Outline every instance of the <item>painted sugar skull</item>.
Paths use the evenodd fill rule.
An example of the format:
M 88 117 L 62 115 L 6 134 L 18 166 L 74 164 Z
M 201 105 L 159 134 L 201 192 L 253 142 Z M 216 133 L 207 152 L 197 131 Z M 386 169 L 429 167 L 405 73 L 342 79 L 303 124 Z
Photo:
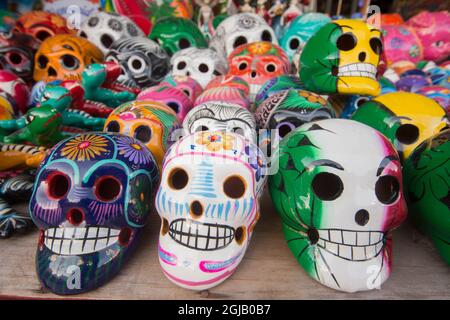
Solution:
M 164 274 L 173 282 L 179 286 L 195 290 L 201 290 L 213 287 L 229 277 L 243 258 L 259 215 L 259 207 L 258 200 L 265 182 L 264 171 L 265 165 L 264 158 L 255 144 L 238 134 L 207 131 L 193 133 L 182 138 L 171 147 L 164 160 L 161 183 L 155 201 L 155 206 L 162 220 L 159 242 L 159 259 Z
M 325 25 L 308 40 L 301 54 L 300 61 L 300 77 L 307 90 L 323 93 L 354 94 L 377 96 L 380 92 L 380 86 L 376 79 L 377 71 L 382 51 L 381 31 L 361 21 L 343 19 L 334 21 Z
M 38 276 L 43 286 L 54 293 L 64 295 L 85 292 L 96 288 L 107 282 L 119 271 L 133 249 L 150 212 L 153 193 L 158 182 L 158 168 L 150 151 L 140 142 L 134 138 L 118 134 L 84 133 L 66 139 L 55 146 L 41 165 L 38 171 L 30 203 L 30 210 L 33 220 L 40 230 L 36 260 Z
M 65 18 L 57 14 L 49 12 L 41 11 L 30 11 L 20 16 L 20 18 L 16 21 L 14 29 L 17 32 L 24 33 L 33 36 L 37 41 L 42 41 L 57 34 L 70 34 L 74 33 L 73 29 L 69 29 L 67 22 Z
M 174 87 L 167 85 L 157 85 L 144 90 L 137 96 L 137 100 L 142 101 L 153 101 L 165 104 L 176 113 L 178 119 L 182 121 L 188 112 L 192 109 L 193 103 L 186 94 L 185 91 L 180 90 L 178 87 Z
M 32 81 L 34 65 L 34 56 L 39 47 L 39 42 L 31 36 L 15 32 L 9 33 L 0 33 L 0 69 L 6 70 L 14 73 L 28 83 Z
M 236 76 L 241 78 L 249 84 L 250 88 L 250 92 L 249 96 L 252 101 L 263 84 L 270 79 L 290 72 L 290 64 L 287 56 L 281 48 L 269 42 L 260 41 L 240 46 L 232 52 L 228 58 L 229 67 L 229 71 L 228 75 Z
M 56 35 L 43 41 L 38 51 L 35 56 L 35 62 L 34 77 L 35 81 L 42 81 L 50 82 L 56 80 L 81 80 L 81 75 L 86 66 L 93 63 L 99 63 L 103 61 L 103 55 L 99 49 L 93 44 L 85 39 L 72 35 Z
M 25 114 L 27 110 L 28 106 L 28 100 L 30 95 L 30 91 L 26 83 L 19 77 L 15 74 L 9 71 L 4 70 L 0 70 L 0 90 L 1 90 L 9 94 L 12 98 L 16 107 L 15 114 L 17 116 L 21 114 Z
M 197 48 L 191 47 L 179 51 L 172 56 L 171 61 L 172 69 L 171 74 L 175 76 L 189 76 L 198 82 L 203 88 L 216 76 L 225 74 L 228 68 L 226 59 L 224 58 L 214 50 L 206 48 Z
M 274 94 L 266 99 L 258 108 L 255 113 L 255 117 L 258 127 L 262 129 L 276 129 L 280 138 L 284 137 L 296 128 L 306 123 L 314 121 L 328 119 L 336 117 L 332 108 L 326 100 L 315 93 L 303 90 L 288 89 L 290 90 L 284 90 Z
M 273 30 L 261 16 L 253 13 L 240 13 L 231 16 L 222 21 L 217 28 L 215 34 L 212 38 L 210 43 L 210 47 L 226 57 L 228 57 L 238 46 L 255 42 L 266 41 L 275 44 L 279 44 Z
M 195 101 L 196 98 L 202 93 L 203 89 L 201 85 L 197 81 L 192 78 L 188 76 L 175 76 L 169 73 L 161 83 L 161 85 L 166 85 L 174 87 L 184 92 L 188 96 L 191 101 Z
M 319 30 L 322 26 L 330 22 L 332 20 L 326 15 L 321 13 L 311 12 L 296 17 L 287 27 L 283 35 L 280 40 L 280 46 L 284 49 L 288 56 L 291 61 L 296 51 L 301 49 L 313 34 Z
M 170 68 L 169 57 L 165 51 L 161 49 L 159 45 L 144 36 L 140 37 L 123 38 L 114 42 L 110 48 L 105 58 L 106 61 L 114 61 L 121 65 L 122 70 L 122 74 L 118 77 L 117 81 L 125 86 L 143 88 L 160 83 L 169 72 Z
M 383 40 L 386 58 L 389 65 L 402 61 L 409 61 L 416 63 L 423 59 L 423 47 L 421 42 L 414 29 L 407 25 L 385 25 L 382 30 L 383 34 Z
M 327 286 L 340 291 L 352 292 L 372 289 L 378 287 L 388 278 L 391 268 L 391 241 L 390 232 L 402 222 L 406 215 L 406 206 L 402 192 L 402 178 L 400 161 L 395 150 L 387 139 L 374 129 L 354 121 L 341 119 L 329 119 L 303 125 L 281 141 L 279 152 L 279 170 L 275 175 L 270 177 L 270 192 L 277 212 L 281 215 L 284 235 L 292 252 L 309 276 Z
M 413 219 L 417 227 L 430 236 L 443 259 L 450 265 L 450 221 L 449 217 L 450 211 L 450 178 L 448 174 L 448 162 L 450 158 L 450 130 L 445 130 L 422 142 L 405 162 L 403 173 L 405 181 L 405 194 L 408 204 L 409 213 Z
M 171 56 L 180 50 L 192 47 L 203 48 L 207 47 L 206 39 L 195 23 L 191 20 L 179 17 L 165 17 L 158 20 L 153 27 L 151 32 L 149 38 L 161 45 L 162 48 Z
M 258 92 L 255 98 L 255 103 L 256 107 L 260 105 L 266 99 L 276 93 L 284 90 L 293 89 L 302 89 L 303 87 L 298 77 L 290 75 L 284 75 L 272 78 L 265 82 Z
M 153 101 L 132 101 L 124 104 L 115 109 L 106 120 L 104 127 L 104 132 L 115 133 L 120 133 L 137 139 L 149 149 L 153 155 L 159 166 L 162 162 L 163 157 L 171 142 L 171 133 L 180 126 L 173 111 L 164 104 Z
M 417 146 L 426 139 L 441 131 L 449 125 L 449 121 L 443 108 L 435 101 L 425 96 L 413 93 L 403 92 L 394 92 L 379 96 L 361 105 L 352 116 L 352 119 L 368 125 L 376 129 L 385 135 L 392 143 L 397 150 L 402 160 L 406 159 Z
M 87 39 L 100 49 L 105 56 L 114 42 L 120 39 L 142 36 L 145 36 L 143 32 L 131 19 L 125 16 L 114 13 L 98 12 L 97 13 L 90 15 L 90 17 L 83 22 L 78 33 L 79 36 Z
M 183 129 L 185 134 L 189 134 L 202 131 L 217 131 L 237 133 L 254 142 L 256 141 L 256 122 L 251 112 L 239 105 L 223 102 L 215 101 L 217 102 L 206 102 L 197 106 L 188 113 L 183 122 Z

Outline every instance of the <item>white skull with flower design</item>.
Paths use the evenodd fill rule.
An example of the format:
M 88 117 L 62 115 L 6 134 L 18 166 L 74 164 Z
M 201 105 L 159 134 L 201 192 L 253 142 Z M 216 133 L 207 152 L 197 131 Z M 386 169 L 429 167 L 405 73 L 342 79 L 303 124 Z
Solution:
M 264 173 L 265 161 L 261 152 L 254 143 L 237 134 L 231 133 L 205 131 L 185 136 L 171 147 L 167 154 L 163 165 L 162 178 L 155 202 L 155 206 L 162 220 L 159 242 L 159 259 L 164 273 L 168 278 L 179 286 L 195 290 L 202 290 L 215 286 L 229 277 L 243 258 L 259 215 L 258 199 L 261 194 L 265 181 Z

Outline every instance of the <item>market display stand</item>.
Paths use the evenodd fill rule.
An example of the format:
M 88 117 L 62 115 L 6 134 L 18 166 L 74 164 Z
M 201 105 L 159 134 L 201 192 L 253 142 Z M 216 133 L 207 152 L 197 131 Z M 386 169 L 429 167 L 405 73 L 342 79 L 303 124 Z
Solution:
M 343 293 L 327 288 L 308 277 L 289 250 L 282 233 L 280 221 L 273 208 L 267 192 L 262 200 L 261 218 L 257 225 L 247 253 L 234 274 L 221 285 L 203 292 L 196 292 L 179 288 L 166 279 L 160 269 L 157 253 L 157 244 L 160 221 L 157 213 L 153 212 L 141 242 L 132 258 L 115 278 L 103 287 L 88 293 L 68 297 L 78 299 L 260 299 L 446 299 L 450 299 L 450 268 L 439 257 L 431 242 L 407 221 L 399 229 L 394 232 L 393 269 L 390 279 L 377 290 L 352 294 Z M 0 298 L 63 298 L 42 290 L 35 272 L 35 254 L 38 232 L 35 230 L 29 234 L 21 236 L 16 235 L 9 239 L 0 241 Z

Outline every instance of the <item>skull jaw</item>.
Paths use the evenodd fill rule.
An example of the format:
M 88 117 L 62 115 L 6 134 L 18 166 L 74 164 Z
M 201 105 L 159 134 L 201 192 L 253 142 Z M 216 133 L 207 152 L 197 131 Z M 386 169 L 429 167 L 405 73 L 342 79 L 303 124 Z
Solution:
M 373 96 L 378 96 L 381 92 L 381 88 L 379 82 L 374 79 L 369 78 L 365 77 L 356 77 L 342 76 L 337 79 L 337 90 L 339 94 L 355 94 Z

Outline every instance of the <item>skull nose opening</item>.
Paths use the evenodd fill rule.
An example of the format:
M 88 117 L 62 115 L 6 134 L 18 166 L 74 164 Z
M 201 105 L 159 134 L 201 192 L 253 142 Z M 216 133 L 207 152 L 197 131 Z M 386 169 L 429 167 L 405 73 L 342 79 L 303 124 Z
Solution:
M 119 234 L 119 238 L 118 240 L 120 245 L 123 246 L 123 247 L 128 245 L 130 241 L 132 234 L 132 232 L 130 228 L 126 227 L 124 228 L 122 228 Z
M 161 233 L 163 236 L 167 234 L 169 230 L 169 223 L 167 219 L 163 218 L 162 219 Z
M 48 72 L 48 76 L 57 76 L 57 72 L 56 71 L 53 67 L 49 67 Z
M 254 78 L 256 78 L 257 74 L 256 71 L 252 71 L 251 73 L 251 77 Z
M 199 218 L 203 213 L 203 207 L 201 203 L 197 200 L 194 200 L 190 205 L 190 213 L 193 218 Z
M 307 234 L 311 244 L 316 244 L 318 241 L 320 237 L 318 232 L 317 229 L 313 228 L 309 228 L 311 229 L 308 229 Z
M 237 228 L 235 232 L 235 239 L 238 244 L 241 245 L 244 241 L 246 237 L 246 231 L 245 226 L 241 226 Z
M 357 211 L 355 215 L 355 221 L 358 225 L 363 226 L 367 224 L 369 220 L 369 214 L 367 210 L 363 209 L 362 209 L 358 211 Z
M 358 58 L 360 62 L 364 62 L 366 58 L 366 53 L 364 52 L 360 52 Z
M 84 213 L 81 209 L 77 208 L 73 208 L 69 210 L 66 216 L 67 219 L 72 225 L 77 226 L 81 224 L 85 219 L 85 217 Z
M 186 73 L 186 76 L 190 76 L 190 72 L 188 70 Z

